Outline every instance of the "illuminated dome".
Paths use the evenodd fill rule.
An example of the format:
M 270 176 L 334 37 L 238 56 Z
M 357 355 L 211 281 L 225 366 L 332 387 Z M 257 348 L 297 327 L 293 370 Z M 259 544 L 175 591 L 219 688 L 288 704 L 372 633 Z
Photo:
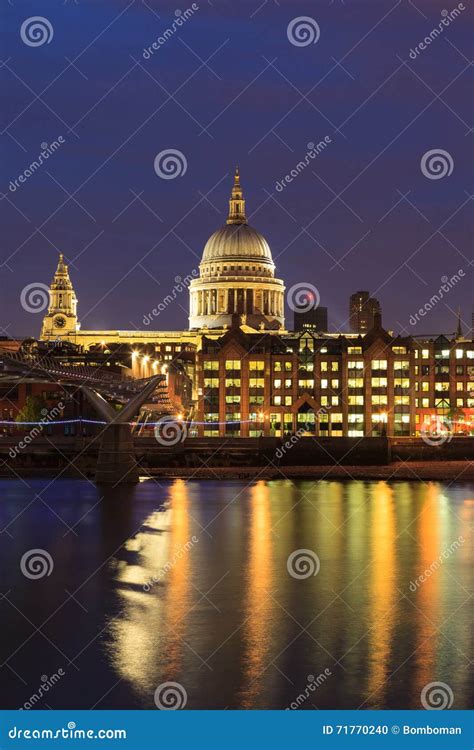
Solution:
M 201 276 L 190 283 L 190 329 L 213 328 L 222 328 L 241 323 L 260 330 L 282 328 L 284 324 L 284 285 L 282 281 L 273 277 L 275 269 L 269 245 L 263 236 L 248 224 L 245 212 L 245 206 L 238 168 L 236 169 L 226 224 L 211 235 L 205 246 L 199 268 Z
M 202 258 L 203 263 L 221 259 L 237 261 L 242 260 L 256 261 L 273 264 L 270 247 L 265 239 L 261 234 L 246 223 L 240 224 L 227 224 L 212 234 L 205 246 Z

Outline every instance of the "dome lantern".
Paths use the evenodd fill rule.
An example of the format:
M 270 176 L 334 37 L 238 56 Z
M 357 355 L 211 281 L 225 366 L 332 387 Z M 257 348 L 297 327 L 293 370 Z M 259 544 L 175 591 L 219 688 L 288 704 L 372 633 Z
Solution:
M 229 213 L 226 224 L 247 224 L 247 219 L 245 213 L 245 200 L 243 197 L 243 192 L 240 183 L 240 178 L 238 165 L 235 170 L 234 179 L 234 183 L 229 204 Z

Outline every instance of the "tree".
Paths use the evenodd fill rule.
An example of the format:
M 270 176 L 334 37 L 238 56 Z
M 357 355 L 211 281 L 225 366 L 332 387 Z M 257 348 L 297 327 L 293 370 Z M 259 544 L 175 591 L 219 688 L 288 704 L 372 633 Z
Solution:
M 16 422 L 38 422 L 46 416 L 48 411 L 47 403 L 41 396 L 28 396 L 23 407 L 16 416 Z

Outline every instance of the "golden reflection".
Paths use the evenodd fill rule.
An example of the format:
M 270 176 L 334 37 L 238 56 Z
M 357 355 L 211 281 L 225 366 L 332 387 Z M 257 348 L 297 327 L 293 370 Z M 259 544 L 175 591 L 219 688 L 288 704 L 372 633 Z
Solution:
M 255 707 L 255 701 L 261 690 L 261 684 L 264 671 L 268 665 L 271 645 L 271 616 L 274 605 L 271 595 L 273 580 L 273 544 L 271 526 L 270 501 L 270 488 L 261 480 L 251 488 L 251 516 L 248 564 L 245 583 L 247 592 L 243 632 L 244 651 L 243 660 L 243 681 L 242 708 Z
M 417 671 L 414 677 L 418 692 L 430 681 L 436 673 L 436 652 L 438 640 L 436 633 L 436 623 L 440 623 L 440 576 L 438 571 L 419 584 L 415 594 L 411 594 L 417 607 L 417 625 L 416 630 L 417 638 L 417 649 L 416 653 Z M 419 541 L 419 554 L 416 564 L 416 573 L 417 577 L 430 567 L 434 561 L 438 561 L 441 550 L 441 539 L 442 521 L 447 522 L 446 516 L 443 520 L 441 514 L 442 508 L 440 504 L 441 491 L 439 485 L 430 482 L 424 493 L 424 501 L 417 522 L 417 537 Z
M 394 605 L 396 601 L 396 593 L 395 521 L 393 492 L 386 482 L 379 482 L 373 489 L 372 499 L 373 509 L 370 533 L 371 539 L 371 563 L 369 593 L 369 604 L 370 612 L 368 618 L 370 627 L 369 640 L 369 650 L 370 656 L 368 682 L 368 701 L 371 707 L 383 707 L 389 669 L 392 639 L 395 619 Z
M 122 609 L 119 616 L 110 625 L 112 640 L 109 650 L 114 667 L 122 678 L 128 680 L 137 690 L 148 694 L 155 689 L 158 665 L 163 668 L 165 675 L 173 674 L 182 667 L 183 638 L 185 626 L 185 615 L 189 608 L 189 578 L 190 572 L 189 553 L 186 546 L 190 539 L 187 485 L 181 480 L 177 480 L 170 488 L 170 501 L 167 511 L 153 513 L 144 521 L 141 531 L 125 544 L 125 559 L 118 563 L 116 573 L 117 592 L 121 600 Z
M 171 503 L 173 519 L 170 542 L 169 559 L 173 564 L 166 580 L 167 585 L 165 629 L 167 630 L 167 645 L 165 659 L 165 672 L 171 677 L 176 676 L 176 672 L 182 668 L 183 639 L 186 626 L 186 614 L 190 607 L 190 565 L 188 553 L 183 554 L 183 550 L 190 539 L 190 533 L 188 488 L 185 482 L 178 479 L 173 485 L 171 495 Z

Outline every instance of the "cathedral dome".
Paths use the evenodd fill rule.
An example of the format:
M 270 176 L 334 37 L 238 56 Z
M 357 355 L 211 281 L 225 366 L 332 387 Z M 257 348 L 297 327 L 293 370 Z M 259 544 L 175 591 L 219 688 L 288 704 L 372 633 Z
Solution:
M 199 268 L 199 277 L 192 280 L 189 287 L 190 297 L 190 329 L 217 328 L 227 328 L 241 322 L 257 330 L 280 330 L 284 325 L 284 283 L 274 276 L 275 269 L 270 248 L 264 237 L 247 223 L 245 204 L 238 170 L 236 168 L 226 224 L 211 235 L 205 246 Z
M 266 240 L 261 234 L 246 223 L 239 224 L 227 224 L 212 234 L 205 246 L 202 258 L 202 263 L 207 263 L 220 260 L 231 261 L 254 261 L 266 263 L 273 265 L 271 250 Z

